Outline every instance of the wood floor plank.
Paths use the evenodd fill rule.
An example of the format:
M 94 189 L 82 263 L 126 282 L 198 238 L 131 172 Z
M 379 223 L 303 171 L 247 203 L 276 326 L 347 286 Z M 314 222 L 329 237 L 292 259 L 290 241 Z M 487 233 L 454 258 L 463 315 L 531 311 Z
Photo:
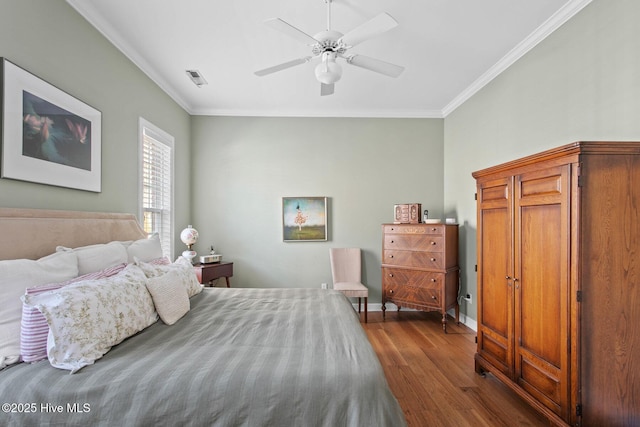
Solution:
M 408 425 L 412 427 L 436 426 L 441 427 L 513 426 L 532 427 L 548 426 L 548 422 L 509 389 L 489 374 L 485 378 L 475 373 L 473 359 L 476 348 L 474 331 L 463 325 L 456 325 L 452 318 L 447 327 L 447 334 L 442 331 L 441 317 L 435 313 L 425 313 L 414 311 L 389 311 L 384 322 L 380 312 L 370 312 L 368 322 L 362 324 L 383 367 L 389 385 L 404 411 Z

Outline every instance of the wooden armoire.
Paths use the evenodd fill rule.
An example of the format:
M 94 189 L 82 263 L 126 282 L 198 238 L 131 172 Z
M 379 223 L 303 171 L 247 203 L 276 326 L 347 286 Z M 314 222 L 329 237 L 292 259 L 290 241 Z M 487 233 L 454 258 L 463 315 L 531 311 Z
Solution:
M 476 369 L 478 373 L 491 372 L 556 425 L 589 426 L 640 426 L 640 142 L 577 142 L 472 173 L 477 182 L 477 239 L 478 319 Z

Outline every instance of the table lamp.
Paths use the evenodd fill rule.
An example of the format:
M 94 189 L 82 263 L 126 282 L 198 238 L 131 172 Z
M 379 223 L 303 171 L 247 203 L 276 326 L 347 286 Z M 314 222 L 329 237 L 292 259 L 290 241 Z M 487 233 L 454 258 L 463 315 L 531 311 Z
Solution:
M 189 248 L 183 252 L 182 256 L 190 262 L 193 263 L 193 259 L 197 255 L 196 251 L 192 250 L 192 246 L 196 243 L 199 236 L 198 231 L 191 226 L 193 225 L 188 225 L 180 234 L 181 241 Z

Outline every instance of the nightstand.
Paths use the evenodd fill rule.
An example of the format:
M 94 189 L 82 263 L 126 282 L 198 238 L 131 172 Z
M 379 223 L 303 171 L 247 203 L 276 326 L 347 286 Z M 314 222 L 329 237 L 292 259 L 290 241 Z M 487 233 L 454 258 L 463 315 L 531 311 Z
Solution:
M 207 285 L 211 286 L 213 281 L 221 277 L 225 277 L 227 287 L 230 288 L 230 282 L 229 278 L 233 276 L 233 262 L 220 262 L 218 263 L 202 264 L 198 263 L 193 265 L 198 279 L 201 284 Z

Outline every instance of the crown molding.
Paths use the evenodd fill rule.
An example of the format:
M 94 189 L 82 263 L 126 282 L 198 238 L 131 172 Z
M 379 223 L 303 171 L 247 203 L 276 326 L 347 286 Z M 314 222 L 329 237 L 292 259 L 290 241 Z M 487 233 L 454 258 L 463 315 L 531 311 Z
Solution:
M 337 113 L 333 110 L 320 110 L 306 111 L 298 109 L 260 110 L 262 109 L 253 110 L 243 109 L 239 110 L 219 109 L 197 109 L 189 113 L 193 115 L 210 116 L 236 116 L 259 117 L 312 117 L 335 118 L 435 118 L 439 119 L 444 118 L 440 110 L 410 110 L 348 111 L 342 111 Z
M 457 96 L 447 105 L 442 109 L 442 116 L 446 118 L 451 113 L 518 60 L 589 4 L 593 1 L 591 0 L 571 0 L 535 30 L 524 40 L 515 47 L 493 66 Z

